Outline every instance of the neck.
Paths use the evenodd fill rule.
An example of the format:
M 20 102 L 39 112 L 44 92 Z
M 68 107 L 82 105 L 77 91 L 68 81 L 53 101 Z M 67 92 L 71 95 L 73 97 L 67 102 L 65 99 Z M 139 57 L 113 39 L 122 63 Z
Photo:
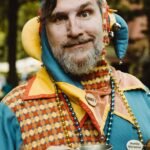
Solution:
M 96 67 L 93 70 L 92 69 L 90 73 L 82 76 L 81 79 L 81 84 L 82 84 L 84 89 L 89 90 L 104 89 L 109 87 L 110 85 L 110 76 L 109 71 L 110 73 L 110 68 L 108 64 L 105 60 L 101 60 Z

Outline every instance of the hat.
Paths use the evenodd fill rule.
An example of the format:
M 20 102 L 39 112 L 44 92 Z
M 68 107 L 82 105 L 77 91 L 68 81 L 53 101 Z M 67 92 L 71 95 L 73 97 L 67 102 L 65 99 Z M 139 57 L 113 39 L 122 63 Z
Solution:
M 102 11 L 103 23 L 104 39 L 104 43 L 108 44 L 109 42 L 109 35 L 114 32 L 113 41 L 116 54 L 119 59 L 122 59 L 125 55 L 128 44 L 128 27 L 126 23 L 123 18 L 113 12 L 115 11 L 111 9 L 110 10 L 107 4 L 106 0 L 102 0 Z M 40 61 L 41 61 L 41 56 L 42 52 L 40 35 L 39 31 L 40 29 L 40 25 L 39 16 L 38 16 L 29 20 L 24 26 L 22 32 L 22 43 L 24 48 L 28 55 Z M 117 25 L 117 29 L 116 27 Z

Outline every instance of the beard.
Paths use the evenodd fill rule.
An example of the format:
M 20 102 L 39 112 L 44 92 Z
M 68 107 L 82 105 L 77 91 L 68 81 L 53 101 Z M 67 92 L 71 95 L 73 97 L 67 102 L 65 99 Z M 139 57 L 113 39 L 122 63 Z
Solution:
M 56 58 L 59 63 L 65 71 L 65 72 L 69 73 L 73 75 L 78 75 L 78 76 L 82 75 L 87 74 L 93 70 L 93 69 L 97 64 L 100 60 L 100 55 L 103 48 L 103 44 L 99 42 L 96 42 L 99 44 L 94 44 L 94 47 L 92 48 L 87 48 L 86 50 L 82 48 L 76 49 L 72 51 L 64 50 L 60 48 L 54 47 L 56 48 L 52 48 L 54 57 Z

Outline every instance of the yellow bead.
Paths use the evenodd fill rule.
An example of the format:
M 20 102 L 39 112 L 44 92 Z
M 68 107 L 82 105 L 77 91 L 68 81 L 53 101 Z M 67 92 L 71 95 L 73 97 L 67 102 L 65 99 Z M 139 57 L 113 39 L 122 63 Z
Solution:
M 65 126 L 66 124 L 63 120 L 62 124 Z
M 69 138 L 69 134 L 67 132 L 66 137 Z
M 60 112 L 60 117 L 64 117 L 65 116 L 61 113 Z
M 68 134 L 68 131 L 66 129 L 64 130 L 65 134 Z
M 60 111 L 61 115 L 63 112 L 61 109 Z
M 70 139 L 67 139 L 67 143 L 70 143 Z

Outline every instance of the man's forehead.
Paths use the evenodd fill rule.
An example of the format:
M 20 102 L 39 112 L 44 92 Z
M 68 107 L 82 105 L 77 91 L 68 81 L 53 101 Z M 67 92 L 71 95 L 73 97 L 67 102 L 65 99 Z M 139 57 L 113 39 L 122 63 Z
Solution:
M 52 15 L 53 13 L 62 12 L 67 12 L 71 11 L 76 10 L 83 6 L 83 7 L 87 5 L 88 7 L 88 5 L 92 5 L 96 4 L 97 0 L 57 0 L 57 4 L 55 8 L 55 10 L 54 8 Z

